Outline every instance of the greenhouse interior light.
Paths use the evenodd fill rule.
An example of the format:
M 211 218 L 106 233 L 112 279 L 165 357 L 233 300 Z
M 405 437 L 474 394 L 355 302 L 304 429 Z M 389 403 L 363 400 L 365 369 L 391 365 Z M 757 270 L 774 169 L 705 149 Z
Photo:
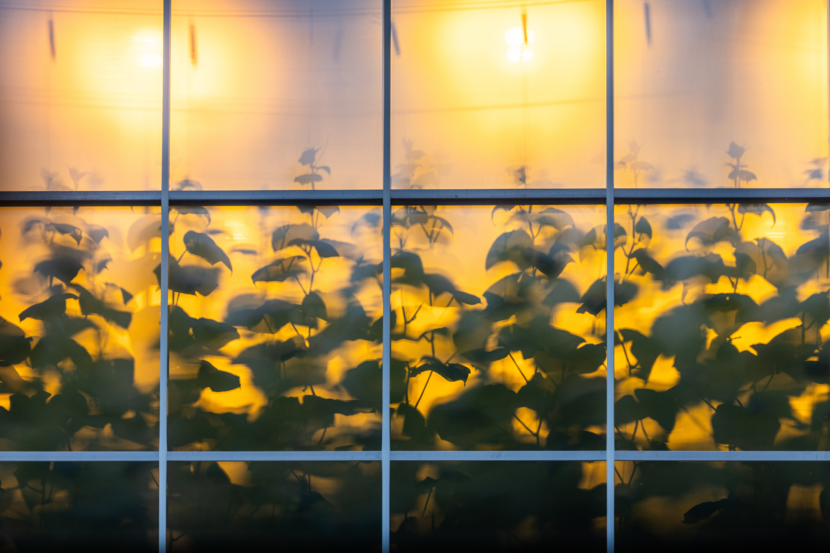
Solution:
M 527 16 L 524 12 L 522 15 L 522 26 L 508 29 L 505 33 L 505 41 L 507 45 L 507 51 L 506 55 L 509 62 L 516 64 L 520 62 L 527 63 L 533 59 L 534 55 L 533 46 L 535 42 L 535 32 L 527 27 Z

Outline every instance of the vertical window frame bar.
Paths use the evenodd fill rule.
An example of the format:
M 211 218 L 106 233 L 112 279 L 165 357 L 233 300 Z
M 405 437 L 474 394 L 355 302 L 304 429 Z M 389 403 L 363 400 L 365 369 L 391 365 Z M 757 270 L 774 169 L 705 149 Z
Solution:
M 169 192 L 170 170 L 170 138 L 171 44 L 172 0 L 163 0 L 163 73 L 162 128 L 161 195 L 161 216 L 162 220 L 161 237 L 160 306 L 159 387 L 159 424 L 158 535 L 158 553 L 166 553 L 167 535 L 167 412 L 168 340 L 169 236 Z
M 606 256 L 607 260 L 606 289 L 606 478 L 606 545 L 608 553 L 614 553 L 615 533 L 615 437 L 614 410 L 615 366 L 614 362 L 615 346 L 614 311 L 614 236 L 615 232 L 614 217 L 614 0 L 606 0 L 606 222 Z
M 391 45 L 392 32 L 391 21 L 391 0 L 383 0 L 382 28 L 383 92 L 383 243 L 382 332 L 382 409 L 381 436 L 382 498 L 381 537 L 382 553 L 388 553 L 390 543 L 390 479 L 391 463 L 390 459 L 391 441 L 391 398 L 390 394 L 391 330 L 390 322 L 391 310 Z

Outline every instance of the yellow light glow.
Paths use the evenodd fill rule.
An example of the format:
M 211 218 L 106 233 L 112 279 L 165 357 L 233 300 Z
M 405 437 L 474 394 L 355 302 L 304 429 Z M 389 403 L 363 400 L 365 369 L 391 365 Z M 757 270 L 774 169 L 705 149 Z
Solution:
M 509 29 L 505 33 L 505 42 L 507 45 L 507 51 L 506 56 L 508 61 L 515 64 L 520 62 L 527 63 L 533 60 L 534 56 L 533 46 L 535 42 L 535 32 L 531 29 L 527 29 L 527 37 L 524 36 L 524 31 L 522 27 L 514 27 Z
M 163 48 L 161 35 L 155 32 L 140 32 L 133 37 L 132 43 L 135 62 L 142 67 L 158 67 L 162 66 L 162 48 Z

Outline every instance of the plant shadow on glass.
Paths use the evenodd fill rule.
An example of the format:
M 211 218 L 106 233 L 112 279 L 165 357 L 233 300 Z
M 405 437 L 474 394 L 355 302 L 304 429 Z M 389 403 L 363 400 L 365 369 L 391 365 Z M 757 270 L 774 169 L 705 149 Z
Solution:
M 618 462 L 616 468 L 616 487 L 617 548 L 621 551 L 734 551 L 736 547 L 749 550 L 766 551 L 797 550 L 816 551 L 825 549 L 830 541 L 830 475 L 824 462 L 729 462 L 723 463 L 663 462 Z
M 391 483 L 391 551 L 400 552 L 475 550 L 480 551 L 572 550 L 604 551 L 606 502 L 605 463 L 553 462 L 495 462 L 430 463 L 398 462 L 392 464 Z
M 161 218 L 157 210 L 121 208 L 3 208 L 1 253 L 2 252 L 0 320 L 0 450 L 147 449 L 157 447 L 158 395 L 158 360 L 151 348 L 158 335 L 158 293 L 151 270 L 158 257 Z
M 171 448 L 212 450 L 313 449 L 380 449 L 381 358 L 380 209 L 324 207 L 278 208 L 208 208 L 175 206 L 171 220 L 169 341 L 171 374 L 169 434 Z
M 289 551 L 376 551 L 380 549 L 381 518 L 381 492 L 380 463 L 326 462 L 283 462 L 219 463 L 171 463 L 168 551 L 226 551 L 242 548 L 255 551 L 273 550 L 275 546 Z
M 449 208 L 411 205 L 394 210 L 392 217 L 391 401 L 394 409 L 392 428 L 394 449 L 604 449 L 605 361 L 604 325 L 605 293 L 605 228 L 600 207 L 512 206 Z
M 617 220 L 624 224 L 616 253 L 617 287 L 625 298 L 616 311 L 616 445 L 617 449 L 828 450 L 828 382 L 830 378 L 830 299 L 830 244 L 828 238 L 830 215 L 827 204 L 730 204 L 703 206 L 637 206 L 617 208 Z
M 4 551 L 113 551 L 144 552 L 156 551 L 158 498 L 157 475 L 157 464 L 96 462 L 92 463 L 58 462 L 0 463 L 0 548 Z

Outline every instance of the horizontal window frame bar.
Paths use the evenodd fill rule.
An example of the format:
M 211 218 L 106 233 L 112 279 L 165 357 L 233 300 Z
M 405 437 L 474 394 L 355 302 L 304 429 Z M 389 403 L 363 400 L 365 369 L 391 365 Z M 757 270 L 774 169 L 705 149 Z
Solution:
M 830 201 L 830 188 L 806 188 L 802 189 L 782 188 L 745 188 L 733 189 L 725 188 L 703 189 L 634 189 L 618 188 L 614 190 L 614 204 L 664 204 L 681 203 L 685 204 L 706 203 L 750 203 L 754 202 L 773 203 L 800 203 L 816 201 Z
M 523 450 L 501 451 L 401 451 L 390 451 L 390 458 L 392 462 L 527 461 L 574 461 L 589 462 L 606 460 L 606 451 L 539 451 Z M 823 462 L 830 461 L 830 451 L 619 451 L 615 451 L 616 461 L 644 461 L 667 462 L 673 461 L 698 462 L 729 461 Z M 309 461 L 351 461 L 366 462 L 381 461 L 382 451 L 169 451 L 167 455 L 168 461 L 220 461 L 286 461 L 290 462 Z M 159 452 L 135 451 L 59 451 L 55 452 L 23 451 L 0 452 L 0 462 L 159 462 Z
M 495 451 L 490 451 L 391 451 L 391 458 L 392 462 L 415 461 L 423 462 L 462 461 L 555 461 L 606 461 L 606 450 L 564 451 L 535 451 L 531 450 Z
M 7 462 L 125 462 L 158 462 L 160 454 L 156 451 L 31 451 L 9 451 L 0 453 L 0 463 Z
M 391 191 L 392 205 L 462 205 L 545 204 L 564 205 L 573 204 L 604 205 L 606 201 L 606 189 L 408 189 Z M 262 205 L 285 206 L 299 205 L 382 206 L 383 190 L 343 190 L 187 191 L 169 192 L 170 206 L 198 205 L 217 206 L 253 206 Z M 614 189 L 614 204 L 708 204 L 731 203 L 787 203 L 830 202 L 830 189 L 824 188 L 791 189 L 787 188 L 723 189 Z M 40 192 L 0 192 L 0 206 L 140 206 L 161 204 L 161 191 L 118 191 L 98 192 L 78 191 Z
M 616 460 L 621 461 L 685 461 L 689 462 L 740 461 L 773 461 L 788 462 L 811 461 L 819 462 L 830 461 L 830 451 L 698 451 L 615 451 Z

